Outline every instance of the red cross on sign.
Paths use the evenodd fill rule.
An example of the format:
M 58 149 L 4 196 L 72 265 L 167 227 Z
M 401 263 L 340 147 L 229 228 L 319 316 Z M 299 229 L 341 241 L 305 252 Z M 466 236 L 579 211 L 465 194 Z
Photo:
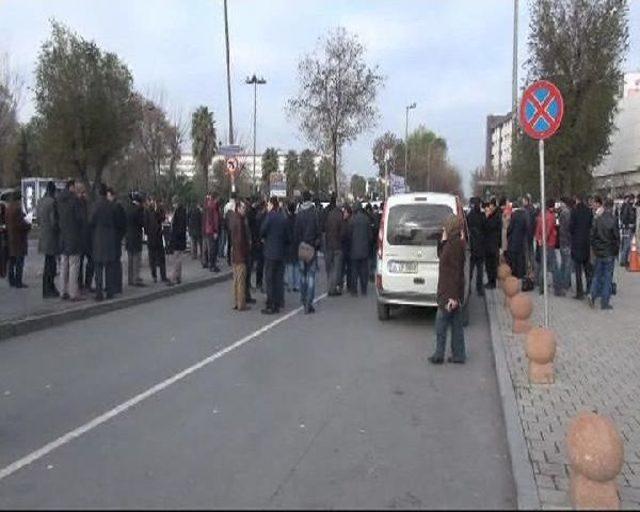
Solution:
M 528 87 L 524 92 L 520 107 L 520 123 L 524 131 L 532 138 L 539 140 L 543 140 L 552 136 L 559 128 L 563 117 L 564 109 L 564 105 L 562 96 L 558 88 L 552 83 L 545 80 L 541 80 Z

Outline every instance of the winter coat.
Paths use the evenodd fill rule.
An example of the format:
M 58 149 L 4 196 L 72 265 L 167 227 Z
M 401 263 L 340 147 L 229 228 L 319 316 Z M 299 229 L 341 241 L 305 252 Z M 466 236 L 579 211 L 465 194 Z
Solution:
M 127 252 L 135 253 L 139 253 L 142 251 L 143 241 L 143 230 L 145 222 L 145 214 L 143 206 L 136 202 L 131 202 L 128 206 L 126 213 L 126 239 L 125 244 Z
M 622 206 L 620 212 L 620 223 L 621 227 L 627 228 L 635 232 L 636 220 L 636 209 L 633 204 L 626 202 Z
M 116 201 L 112 203 L 114 214 L 115 240 L 114 239 L 116 254 L 116 260 L 121 259 L 122 249 L 122 242 L 126 234 L 127 228 L 127 219 L 126 212 L 122 204 Z
M 83 227 L 82 232 L 82 254 L 91 255 L 92 251 L 92 234 L 91 229 L 89 225 L 89 208 L 88 201 L 84 198 L 80 197 L 79 201 Z
M 92 233 L 92 254 L 94 263 L 108 263 L 116 260 L 116 242 L 117 238 L 116 229 L 115 209 L 113 204 L 104 197 L 99 197 L 93 206 L 90 216 L 89 223 Z
M 15 257 L 26 256 L 28 252 L 28 236 L 31 226 L 26 220 L 20 204 L 17 200 L 9 204 L 6 209 L 6 222 L 9 250 L 9 257 Z
M 248 224 L 245 217 L 236 212 L 229 212 L 229 230 L 231 234 L 231 259 L 233 264 L 246 264 L 248 260 L 250 249 L 250 234 L 248 230 Z
M 64 190 L 59 193 L 57 200 L 60 232 L 60 250 L 62 255 L 80 255 L 83 251 L 84 243 L 83 239 L 84 233 L 84 223 L 82 206 L 80 201 L 76 194 L 68 190 Z
M 559 238 L 559 247 L 562 249 L 570 249 L 571 245 L 571 234 L 570 229 L 571 215 L 571 211 L 565 206 L 563 206 L 559 214 L 558 236 Z
M 499 253 L 500 244 L 502 228 L 502 221 L 500 209 L 496 209 L 491 215 L 487 216 L 485 227 L 486 228 L 485 243 L 485 255 L 495 255 Z
M 548 209 L 546 211 L 546 241 L 547 247 L 553 249 L 556 247 L 558 234 L 555 215 L 552 210 Z M 535 239 L 539 246 L 542 246 L 543 233 L 542 228 L 542 215 L 539 213 L 536 224 Z
M 578 203 L 571 212 L 569 229 L 571 237 L 571 255 L 574 260 L 581 263 L 589 262 L 590 254 L 590 235 L 593 218 L 593 214 L 590 208 L 583 203 Z
M 284 213 L 280 211 L 271 210 L 267 215 L 261 227 L 261 237 L 264 241 L 264 258 L 268 260 L 283 261 L 285 257 L 286 248 L 290 241 L 290 228 Z
M 164 250 L 164 244 L 162 230 L 165 216 L 163 211 L 160 209 L 157 210 L 149 209 L 145 211 L 145 232 L 147 236 L 147 246 L 149 251 L 159 251 Z
M 175 211 L 172 219 L 171 228 L 171 251 L 186 251 L 186 236 L 187 224 L 186 211 L 183 206 L 178 206 Z
M 528 235 L 528 227 L 527 214 L 524 209 L 519 208 L 514 210 L 513 209 L 507 231 L 507 248 L 508 252 L 517 253 L 523 253 L 525 249 L 525 245 Z
M 285 257 L 286 263 L 298 263 L 298 247 L 295 243 L 294 236 L 296 214 L 289 214 L 287 217 L 287 223 L 289 235 L 289 241 L 286 248 L 286 253 Z
M 467 224 L 469 232 L 471 255 L 475 259 L 483 259 L 485 252 L 486 222 L 487 223 L 485 214 L 479 208 L 472 208 L 470 212 L 467 215 Z
M 300 245 L 303 241 L 317 249 L 320 244 L 320 225 L 318 216 L 315 207 L 311 201 L 303 202 L 296 216 L 294 234 L 296 247 Z
M 211 199 L 205 204 L 204 217 L 204 234 L 207 236 L 217 235 L 220 231 L 220 214 L 218 202 L 216 199 Z
M 40 231 L 39 238 L 38 251 L 43 254 L 48 255 L 55 255 L 59 254 L 59 229 L 57 207 L 56 201 L 53 196 L 46 195 L 38 201 L 37 208 L 37 217 Z
M 342 249 L 342 241 L 346 228 L 342 212 L 338 207 L 333 207 L 327 214 L 325 222 L 325 243 L 327 251 L 334 251 Z
M 591 246 L 595 256 L 599 258 L 613 257 L 618 255 L 620 243 L 620 236 L 618 227 L 615 218 L 610 210 L 606 210 L 600 215 L 596 216 L 593 222 L 590 235 Z
M 437 291 L 437 302 L 440 307 L 444 307 L 450 299 L 456 300 L 461 304 L 463 300 L 465 287 L 464 278 L 465 255 L 462 242 L 458 236 L 439 245 L 439 269 Z
M 355 260 L 368 258 L 370 254 L 370 245 L 373 239 L 371 226 L 369 217 L 362 210 L 358 210 L 349 221 L 347 229 L 350 242 L 350 257 Z
M 194 207 L 189 211 L 188 220 L 188 228 L 190 237 L 197 239 L 202 238 L 203 231 L 202 220 L 202 210 L 198 207 Z

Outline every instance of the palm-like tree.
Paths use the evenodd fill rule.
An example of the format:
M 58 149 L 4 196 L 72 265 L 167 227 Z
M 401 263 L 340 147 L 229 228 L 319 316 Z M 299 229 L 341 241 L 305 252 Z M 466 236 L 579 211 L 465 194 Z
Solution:
M 213 113 L 209 111 L 206 106 L 201 106 L 192 114 L 192 124 L 191 128 L 192 148 L 193 154 L 199 169 L 202 174 L 205 193 L 209 191 L 209 182 L 208 177 L 210 164 L 216 152 L 216 132 L 214 124 Z

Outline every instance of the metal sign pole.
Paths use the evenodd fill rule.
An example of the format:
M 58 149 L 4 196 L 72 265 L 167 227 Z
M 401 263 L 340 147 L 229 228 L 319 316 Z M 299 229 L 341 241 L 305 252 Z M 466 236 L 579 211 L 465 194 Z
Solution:
M 546 215 L 545 177 L 544 170 L 544 140 L 540 138 L 539 143 L 540 178 L 541 194 L 541 204 L 542 226 L 542 245 L 543 273 L 544 323 L 546 329 L 549 325 L 549 307 L 548 300 L 547 277 L 547 238 Z

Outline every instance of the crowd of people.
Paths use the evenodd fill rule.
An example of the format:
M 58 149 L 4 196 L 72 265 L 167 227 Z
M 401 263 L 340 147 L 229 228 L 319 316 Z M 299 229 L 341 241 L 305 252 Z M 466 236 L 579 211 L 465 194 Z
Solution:
M 484 204 L 477 198 L 471 198 L 467 222 L 470 235 L 471 256 L 470 275 L 474 275 L 477 294 L 483 295 L 485 288 L 495 288 L 498 264 L 501 257 L 509 264 L 513 275 L 521 280 L 524 291 L 536 288 L 543 294 L 543 238 L 546 242 L 547 270 L 550 274 L 554 295 L 565 296 L 575 282 L 575 299 L 586 299 L 592 308 L 599 298 L 601 309 L 613 309 L 609 299 L 616 291 L 614 272 L 616 258 L 622 267 L 628 266 L 631 244 L 634 236 L 638 237 L 640 201 L 630 194 L 616 208 L 611 198 L 579 195 L 547 200 L 544 208 L 546 234 L 544 238 L 541 208 L 534 206 L 529 194 L 512 203 L 503 198 L 499 202 L 494 198 Z M 487 285 L 484 284 L 483 269 L 487 274 Z

